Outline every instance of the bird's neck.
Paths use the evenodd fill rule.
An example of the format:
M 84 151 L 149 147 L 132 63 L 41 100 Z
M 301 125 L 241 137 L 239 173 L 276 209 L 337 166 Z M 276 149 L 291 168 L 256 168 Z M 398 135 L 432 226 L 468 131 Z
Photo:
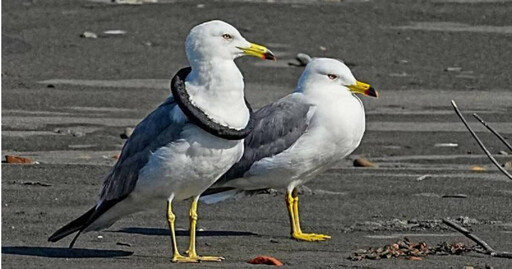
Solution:
M 315 129 L 317 128 L 329 134 L 328 137 L 334 145 L 353 145 L 358 144 L 365 130 L 365 116 L 363 104 L 358 97 L 347 91 L 342 91 L 338 88 L 333 90 L 326 88 L 319 89 L 317 88 L 310 91 L 305 90 L 303 93 L 310 102 L 316 105 L 315 112 L 312 119 L 312 124 L 311 128 Z
M 197 60 L 191 63 L 192 70 L 186 79 L 186 87 L 192 102 L 209 116 L 213 120 L 223 125 L 237 129 L 242 129 L 247 125 L 249 118 L 249 112 L 246 106 L 244 96 L 244 84 L 243 77 L 240 71 L 232 60 L 211 59 L 209 60 Z

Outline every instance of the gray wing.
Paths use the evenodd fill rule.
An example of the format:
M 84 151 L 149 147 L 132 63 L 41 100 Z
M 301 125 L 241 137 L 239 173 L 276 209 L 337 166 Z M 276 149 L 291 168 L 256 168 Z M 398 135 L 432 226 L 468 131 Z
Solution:
M 264 158 L 276 155 L 292 146 L 307 130 L 310 118 L 310 111 L 313 106 L 305 100 L 302 94 L 294 93 L 283 98 L 254 112 L 253 116 L 255 121 L 255 126 L 252 132 L 245 138 L 244 147 L 244 153 L 240 161 L 228 170 L 214 185 L 220 186 L 232 179 L 243 177 L 245 172 L 247 172 L 255 162 Z
M 150 156 L 151 152 L 164 145 L 169 143 L 178 138 L 181 131 L 187 121 L 179 122 L 173 120 L 170 114 L 171 110 L 177 105 L 171 96 L 165 102 L 152 112 L 142 121 L 138 124 L 132 134 L 124 145 L 119 159 L 104 181 L 101 189 L 100 196 L 101 201 L 117 200 L 124 199 L 134 189 L 139 175 L 139 171 L 147 162 Z

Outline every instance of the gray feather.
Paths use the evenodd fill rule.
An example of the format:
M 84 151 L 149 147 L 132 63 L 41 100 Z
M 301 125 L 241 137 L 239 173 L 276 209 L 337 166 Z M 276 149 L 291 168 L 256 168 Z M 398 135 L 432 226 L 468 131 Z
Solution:
M 185 123 L 178 123 L 173 120 L 170 115 L 170 111 L 177 105 L 171 96 L 162 104 L 137 125 L 134 131 L 125 144 L 123 148 L 119 159 L 103 183 L 100 194 L 100 200 L 104 201 L 122 199 L 132 192 L 136 185 L 139 174 L 139 170 L 147 163 L 151 153 L 157 149 L 177 139 Z
M 252 132 L 245 138 L 244 149 L 244 153 L 240 161 L 238 162 L 219 179 L 214 186 L 220 186 L 232 179 L 243 177 L 244 173 L 249 170 L 253 163 L 261 159 L 279 154 L 294 144 L 307 130 L 309 123 L 309 117 L 308 113 L 312 107 L 300 94 L 291 94 L 273 103 L 259 109 L 253 115 L 255 122 L 255 126 Z

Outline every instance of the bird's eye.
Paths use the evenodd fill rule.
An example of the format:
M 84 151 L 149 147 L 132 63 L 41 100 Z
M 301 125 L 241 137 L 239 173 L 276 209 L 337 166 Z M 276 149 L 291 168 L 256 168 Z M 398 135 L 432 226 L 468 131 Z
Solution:
M 329 79 L 334 80 L 338 78 L 339 77 L 333 74 L 329 74 L 327 75 Z
M 233 36 L 229 34 L 223 34 L 222 37 L 227 40 L 229 40 L 233 39 Z

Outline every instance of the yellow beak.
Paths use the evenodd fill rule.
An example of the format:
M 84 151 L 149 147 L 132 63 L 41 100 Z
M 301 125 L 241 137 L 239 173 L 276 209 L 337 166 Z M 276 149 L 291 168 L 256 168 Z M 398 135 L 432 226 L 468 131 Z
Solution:
M 253 56 L 263 59 L 272 60 L 276 61 L 276 58 L 270 50 L 263 46 L 258 44 L 250 43 L 250 47 L 246 48 L 241 47 L 237 47 L 246 55 Z
M 363 82 L 358 81 L 357 80 L 355 85 L 349 85 L 347 86 L 350 90 L 352 93 L 356 93 L 363 94 L 367 96 L 370 96 L 378 98 L 378 92 L 368 84 Z

